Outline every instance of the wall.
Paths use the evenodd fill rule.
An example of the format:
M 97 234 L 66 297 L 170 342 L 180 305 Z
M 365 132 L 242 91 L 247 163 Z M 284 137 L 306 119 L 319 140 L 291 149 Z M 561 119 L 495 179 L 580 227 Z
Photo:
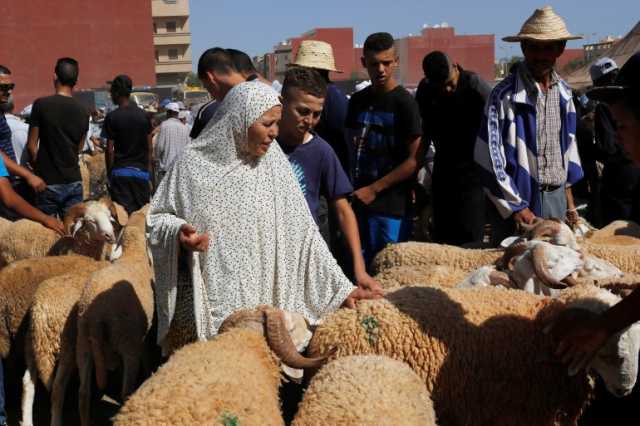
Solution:
M 80 76 L 77 89 L 103 87 L 105 82 L 122 73 L 129 75 L 136 86 L 155 85 L 154 57 L 151 6 L 149 1 L 113 0 L 102 0 L 98 1 L 78 0 L 53 1 L 49 0 L 1 0 L 0 5 L 0 63 L 11 68 L 16 87 L 14 94 L 16 107 L 20 109 L 38 97 L 52 94 L 53 70 L 57 59 L 66 56 L 74 57 L 80 63 Z

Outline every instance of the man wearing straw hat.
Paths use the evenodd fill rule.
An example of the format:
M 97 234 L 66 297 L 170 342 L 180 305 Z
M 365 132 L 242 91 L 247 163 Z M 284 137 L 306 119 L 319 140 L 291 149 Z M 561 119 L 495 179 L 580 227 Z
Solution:
M 567 40 L 582 38 L 569 33 L 562 18 L 557 15 L 549 5 L 536 10 L 523 25 L 518 35 L 502 38 L 508 42 L 520 42 L 525 59 L 515 67 L 512 73 L 493 89 L 489 98 L 475 148 L 475 160 L 479 163 L 485 191 L 496 207 L 488 212 L 492 220 L 492 243 L 496 244 L 505 237 L 513 234 L 516 223 L 532 223 L 537 217 L 548 218 L 563 218 L 568 215 L 571 220 L 576 216 L 570 186 L 583 177 L 576 141 L 576 112 L 570 89 L 554 70 L 555 61 L 563 53 Z

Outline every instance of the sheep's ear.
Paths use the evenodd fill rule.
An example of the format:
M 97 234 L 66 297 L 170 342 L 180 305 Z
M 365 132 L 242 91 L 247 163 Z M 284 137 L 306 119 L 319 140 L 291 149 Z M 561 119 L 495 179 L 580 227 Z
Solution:
M 120 205 L 112 200 L 108 197 L 103 197 L 98 201 L 107 206 L 110 211 L 111 215 L 119 225 L 123 227 L 127 225 L 128 219 L 128 215 L 125 209 Z
M 119 204 L 115 202 L 112 202 L 112 206 L 110 209 L 113 216 L 122 227 L 126 226 L 128 222 L 128 215 L 125 209 Z
M 76 222 L 85 215 L 86 211 L 86 205 L 83 203 L 78 203 L 70 208 L 65 216 L 63 220 L 63 224 L 65 231 L 66 235 L 71 235 L 74 230 Z

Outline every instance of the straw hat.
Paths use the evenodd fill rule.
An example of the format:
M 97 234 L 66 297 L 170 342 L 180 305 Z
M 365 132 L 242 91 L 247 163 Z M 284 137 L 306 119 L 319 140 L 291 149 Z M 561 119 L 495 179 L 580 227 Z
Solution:
M 325 70 L 341 73 L 343 72 L 336 69 L 332 46 L 328 43 L 322 41 L 308 40 L 303 40 L 298 49 L 295 61 L 288 65 L 294 65 Z
M 524 40 L 543 41 L 562 41 L 580 39 L 583 37 L 570 34 L 567 29 L 564 20 L 554 12 L 551 6 L 545 6 L 540 9 L 536 9 L 534 13 L 526 20 L 518 34 L 514 36 L 505 37 L 501 40 L 508 42 L 519 42 Z

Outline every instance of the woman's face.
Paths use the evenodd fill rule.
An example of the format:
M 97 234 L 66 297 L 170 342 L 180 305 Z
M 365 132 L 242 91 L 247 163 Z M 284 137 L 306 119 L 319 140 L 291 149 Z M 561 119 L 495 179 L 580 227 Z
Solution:
M 264 156 L 267 152 L 271 144 L 278 135 L 278 124 L 280 120 L 282 108 L 278 105 L 273 107 L 267 111 L 251 125 L 248 131 L 248 150 L 251 157 L 258 158 Z

